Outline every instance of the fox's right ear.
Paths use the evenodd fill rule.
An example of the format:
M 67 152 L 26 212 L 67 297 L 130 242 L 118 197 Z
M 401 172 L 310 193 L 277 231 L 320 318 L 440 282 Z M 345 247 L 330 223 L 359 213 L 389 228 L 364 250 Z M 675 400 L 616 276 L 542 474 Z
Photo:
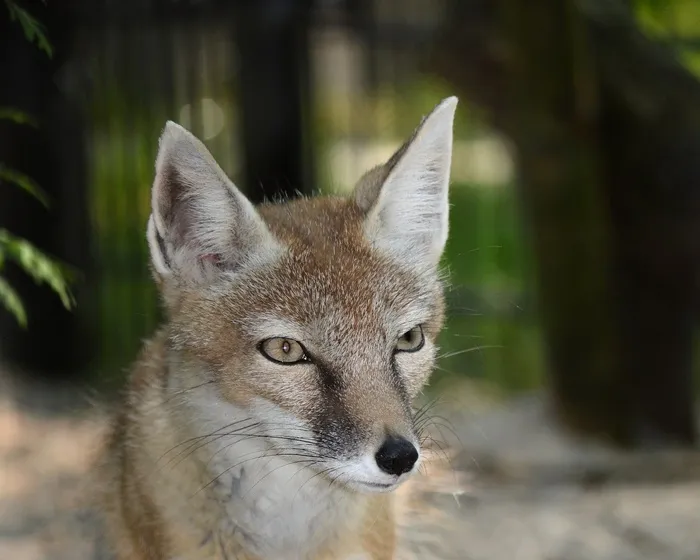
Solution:
M 152 190 L 152 211 L 148 224 L 147 236 L 154 273 L 160 282 L 172 279 L 178 282 L 210 282 L 223 272 L 234 272 L 250 260 L 264 257 L 264 253 L 278 249 L 279 245 L 250 201 L 237 189 L 220 168 L 202 142 L 182 127 L 168 120 L 161 136 L 156 164 L 156 174 Z

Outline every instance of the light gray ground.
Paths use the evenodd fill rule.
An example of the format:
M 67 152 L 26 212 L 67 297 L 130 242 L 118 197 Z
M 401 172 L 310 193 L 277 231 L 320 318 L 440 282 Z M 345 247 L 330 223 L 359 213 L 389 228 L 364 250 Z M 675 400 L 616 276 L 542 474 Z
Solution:
M 435 458 L 424 473 L 400 490 L 402 559 L 535 560 L 679 560 L 700 558 L 700 460 L 696 453 L 668 453 L 664 455 L 624 455 L 571 439 L 552 425 L 541 397 L 530 397 L 506 403 L 489 400 L 482 391 L 466 383 L 458 388 L 450 388 L 452 406 L 445 405 L 439 410 L 455 427 L 461 444 L 445 428 L 435 429 L 436 440 L 443 432 L 443 449 L 433 447 Z M 59 393 L 8 391 L 6 387 L 0 400 L 0 559 L 25 560 L 95 560 L 88 515 L 79 508 L 80 487 L 95 444 L 104 426 L 103 418 L 65 413 L 55 409 Z M 32 404 L 28 407 L 17 405 L 16 397 Z

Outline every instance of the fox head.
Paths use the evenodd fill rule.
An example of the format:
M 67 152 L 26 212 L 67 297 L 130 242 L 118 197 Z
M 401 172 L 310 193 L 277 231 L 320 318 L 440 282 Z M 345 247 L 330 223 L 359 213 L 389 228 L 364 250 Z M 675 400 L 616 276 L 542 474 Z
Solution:
M 436 353 L 436 338 L 443 322 L 443 297 L 439 263 L 448 235 L 448 189 L 456 97 L 441 102 L 388 162 L 364 174 L 351 197 L 318 197 L 254 206 L 229 180 L 200 141 L 178 125 L 168 121 L 160 141 L 147 235 L 154 275 L 161 290 L 169 320 L 169 343 L 179 362 L 215 384 L 217 398 L 230 410 L 232 422 L 243 414 L 259 436 L 283 455 L 287 449 L 314 458 L 313 468 L 355 490 L 368 492 L 392 490 L 416 468 L 421 451 L 411 403 L 431 373 Z

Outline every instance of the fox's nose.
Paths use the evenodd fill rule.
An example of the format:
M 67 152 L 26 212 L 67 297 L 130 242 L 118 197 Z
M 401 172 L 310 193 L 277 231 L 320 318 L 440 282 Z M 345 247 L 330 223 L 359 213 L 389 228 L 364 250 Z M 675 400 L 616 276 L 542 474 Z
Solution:
M 381 470 L 389 474 L 399 476 L 411 470 L 418 459 L 418 452 L 413 444 L 403 437 L 388 436 L 380 447 L 375 456 L 377 464 Z

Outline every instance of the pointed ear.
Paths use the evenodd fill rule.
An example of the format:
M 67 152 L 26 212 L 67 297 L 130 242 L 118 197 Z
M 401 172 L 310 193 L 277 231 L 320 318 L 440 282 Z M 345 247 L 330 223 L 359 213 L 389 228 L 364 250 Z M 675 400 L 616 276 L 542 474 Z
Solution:
M 235 271 L 248 261 L 276 248 L 278 244 L 251 203 L 233 184 L 217 164 L 202 142 L 179 125 L 168 121 L 161 136 L 156 164 L 156 174 L 152 190 L 152 211 L 148 224 L 147 236 L 154 271 L 159 281 L 166 281 L 170 278 L 192 282 L 210 282 L 223 271 Z
M 356 203 L 366 214 L 364 226 L 366 236 L 374 246 L 405 261 L 407 260 L 420 267 L 437 265 L 444 249 L 448 233 L 448 188 L 452 153 L 453 123 L 457 100 L 455 96 L 442 101 L 421 123 L 412 136 L 392 157 L 386 164 L 370 171 L 359 181 L 354 193 Z

